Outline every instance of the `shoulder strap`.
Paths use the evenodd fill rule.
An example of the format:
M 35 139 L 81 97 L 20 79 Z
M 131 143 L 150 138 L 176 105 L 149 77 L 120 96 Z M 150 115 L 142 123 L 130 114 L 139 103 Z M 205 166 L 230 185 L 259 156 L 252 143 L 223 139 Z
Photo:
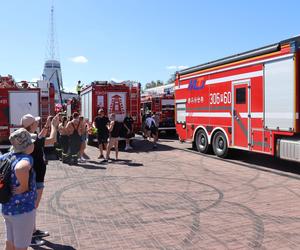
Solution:
M 72 122 L 73 127 L 75 131 L 77 131 L 79 126 L 79 123 L 76 129 L 74 122 Z

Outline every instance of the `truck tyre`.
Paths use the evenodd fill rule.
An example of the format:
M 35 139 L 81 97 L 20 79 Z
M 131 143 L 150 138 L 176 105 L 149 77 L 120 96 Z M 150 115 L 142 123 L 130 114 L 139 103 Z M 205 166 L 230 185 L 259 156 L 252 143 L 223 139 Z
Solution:
M 208 140 L 206 133 L 203 129 L 201 129 L 197 131 L 196 136 L 195 144 L 197 149 L 200 153 L 204 153 L 205 155 L 207 153 L 209 149 L 209 145 Z
M 226 137 L 224 133 L 220 131 L 219 131 L 214 135 L 212 144 L 213 146 L 213 150 L 216 156 L 223 158 L 227 158 L 226 157 L 228 153 L 228 143 Z

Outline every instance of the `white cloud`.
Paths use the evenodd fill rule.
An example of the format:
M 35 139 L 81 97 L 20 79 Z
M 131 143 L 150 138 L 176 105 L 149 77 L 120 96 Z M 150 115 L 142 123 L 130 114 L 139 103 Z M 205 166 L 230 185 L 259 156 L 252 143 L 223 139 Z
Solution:
M 81 63 L 81 64 L 89 62 L 88 61 L 88 59 L 84 56 L 78 56 L 70 58 L 71 61 L 75 63 Z
M 171 70 L 182 70 L 188 68 L 188 66 L 180 65 L 181 66 L 173 65 L 169 65 L 171 66 L 167 66 L 166 69 Z
M 188 68 L 188 66 L 185 66 L 181 65 L 183 66 L 178 66 L 178 69 L 182 70 Z

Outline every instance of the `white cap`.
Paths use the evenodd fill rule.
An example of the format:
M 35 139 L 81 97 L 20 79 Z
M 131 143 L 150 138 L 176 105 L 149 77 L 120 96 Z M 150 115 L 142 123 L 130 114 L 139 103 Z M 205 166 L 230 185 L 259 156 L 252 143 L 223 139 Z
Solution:
M 39 121 L 40 119 L 40 117 L 34 117 L 34 116 L 30 114 L 28 114 L 24 115 L 21 119 L 21 125 L 25 128 L 29 127 L 31 125 L 36 121 Z

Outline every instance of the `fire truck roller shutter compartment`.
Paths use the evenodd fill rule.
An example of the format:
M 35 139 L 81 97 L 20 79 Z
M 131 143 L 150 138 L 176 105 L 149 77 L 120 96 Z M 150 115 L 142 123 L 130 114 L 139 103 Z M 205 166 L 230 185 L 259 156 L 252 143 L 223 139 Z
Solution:
M 89 122 L 92 122 L 92 92 L 90 91 L 81 95 L 81 103 L 84 105 L 81 105 L 81 115 L 85 118 L 89 120 Z
M 186 114 L 187 116 L 186 109 L 186 100 L 177 100 L 176 103 L 176 125 L 177 131 L 181 131 L 180 132 L 179 140 L 182 141 L 186 140 L 187 138 L 186 119 Z
M 265 127 L 270 130 L 295 131 L 295 121 L 296 117 L 295 102 L 295 74 L 294 59 L 295 58 L 291 57 L 283 60 L 279 60 L 267 63 L 264 66 L 265 100 Z
M 10 91 L 9 94 L 9 99 L 10 107 L 9 111 L 10 123 L 14 128 L 11 129 L 18 128 L 21 126 L 20 122 L 23 115 L 27 114 L 31 114 L 36 117 L 36 116 L 40 116 L 39 107 L 39 94 L 38 92 L 20 91 Z

